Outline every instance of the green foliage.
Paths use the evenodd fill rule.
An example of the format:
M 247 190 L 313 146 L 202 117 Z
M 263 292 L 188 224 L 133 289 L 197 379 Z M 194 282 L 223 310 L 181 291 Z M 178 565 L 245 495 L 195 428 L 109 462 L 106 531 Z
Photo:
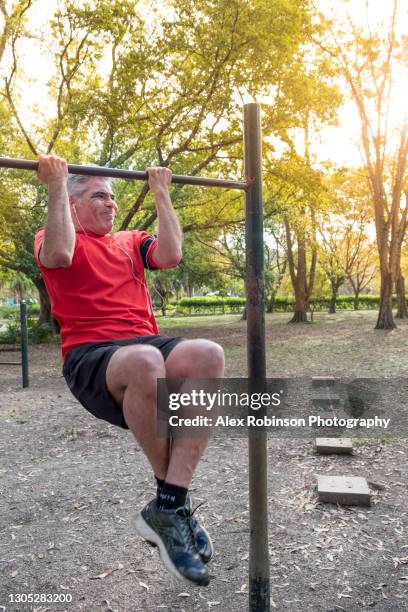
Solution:
M 359 305 L 361 310 L 374 310 L 378 309 L 380 298 L 378 295 L 361 295 L 359 298 Z M 336 309 L 343 310 L 354 310 L 354 295 L 341 295 L 336 297 Z M 312 299 L 312 307 L 314 311 L 326 311 L 329 306 L 331 298 L 329 297 L 324 297 L 322 298 L 316 298 Z
M 0 333 L 0 344 L 18 344 L 21 340 L 20 327 L 19 323 L 15 320 L 8 321 L 6 326 L 6 330 Z
M 58 336 L 52 323 L 38 324 L 38 319 L 40 312 L 40 308 L 39 304 L 33 304 L 28 306 L 27 311 L 28 342 L 33 344 L 42 343 L 46 343 L 54 341 L 58 341 Z M 6 320 L 6 330 L 0 333 L 0 344 L 19 344 L 21 341 L 21 335 L 20 312 L 19 306 L 0 306 L 0 319 Z
M 55 332 L 54 326 L 49 323 L 42 323 L 44 324 L 34 326 L 29 329 L 29 342 L 36 344 L 54 342 L 58 340 L 58 336 Z
M 241 297 L 232 297 L 202 296 L 191 298 L 183 298 L 177 302 L 175 302 L 176 310 L 182 314 L 227 313 L 237 313 L 242 311 L 245 305 L 245 298 Z M 292 312 L 295 302 L 294 296 L 276 296 L 274 304 L 273 312 Z M 380 296 L 376 295 L 359 295 L 359 306 L 361 310 L 374 310 L 378 309 Z M 338 295 L 336 302 L 336 308 L 340 310 L 354 310 L 354 295 Z M 311 307 L 313 311 L 322 312 L 327 310 L 331 300 L 330 296 L 312 298 L 311 303 Z M 396 298 L 394 298 L 394 306 L 396 306 Z
M 239 297 L 231 297 L 205 296 L 203 297 L 183 298 L 177 302 L 177 309 L 182 313 L 187 313 L 189 314 L 206 312 L 209 313 L 214 313 L 221 312 L 222 314 L 229 313 L 234 313 L 241 312 L 245 305 L 245 298 Z
M 37 344 L 54 342 L 58 342 L 58 336 L 55 332 L 53 325 L 47 323 L 38 325 L 36 323 L 29 326 L 28 331 L 28 340 L 30 344 Z M 0 344 L 15 344 L 19 345 L 21 341 L 21 332 L 20 323 L 16 321 L 9 321 L 7 324 L 7 328 L 5 332 L 0 332 Z
M 53 61 L 54 71 L 43 92 L 49 103 L 46 114 L 40 107 L 31 124 L 27 121 L 19 91 L 32 74 L 24 74 L 17 52 L 16 63 L 7 75 L 0 100 L 0 155 L 32 158 L 43 152 L 59 154 L 74 162 L 89 162 L 127 168 L 142 168 L 158 164 L 168 166 L 176 173 L 242 177 L 242 98 L 267 99 L 264 109 L 265 152 L 271 152 L 268 137 L 274 134 L 286 143 L 293 154 L 293 128 L 303 128 L 306 117 L 314 131 L 319 121 L 332 123 L 339 95 L 330 82 L 330 67 L 310 49 L 310 37 L 314 30 L 308 0 L 213 0 L 150 2 L 148 12 L 134 0 L 102 0 L 97 2 L 61 0 L 43 30 L 30 21 L 36 6 L 34 2 L 25 15 L 15 14 L 15 44 L 35 35 L 39 50 Z M 242 276 L 228 275 L 217 254 L 203 250 L 202 241 L 213 244 L 223 230 L 228 234 L 243 218 L 243 196 L 232 192 L 174 187 L 171 194 L 186 237 L 183 263 L 178 271 L 165 271 L 149 282 L 165 298 L 163 304 L 183 290 L 187 294 L 195 287 L 242 289 Z M 43 224 L 46 212 L 46 190 L 30 173 L 0 172 L 0 267 L 18 271 L 34 282 L 44 301 L 45 289 L 32 254 L 34 231 Z M 116 186 L 119 204 L 118 228 L 155 230 L 156 213 L 153 200 L 142 183 L 123 181 Z M 279 196 L 283 181 L 273 181 L 275 161 L 270 157 L 265 164 L 267 189 L 266 212 L 269 216 L 277 207 L 282 208 L 295 181 L 298 198 L 315 190 L 320 178 L 303 167 L 301 174 L 294 170 L 283 189 L 287 192 Z M 277 289 L 275 273 L 268 275 L 268 286 Z M 7 52 L 13 52 L 11 39 L 7 41 Z M 287 206 L 293 210 L 293 197 Z M 286 168 L 294 162 L 291 156 Z
M 19 305 L 0 305 L 0 319 L 19 319 Z M 40 310 L 40 304 L 30 304 L 27 308 L 28 318 L 34 317 L 38 317 Z

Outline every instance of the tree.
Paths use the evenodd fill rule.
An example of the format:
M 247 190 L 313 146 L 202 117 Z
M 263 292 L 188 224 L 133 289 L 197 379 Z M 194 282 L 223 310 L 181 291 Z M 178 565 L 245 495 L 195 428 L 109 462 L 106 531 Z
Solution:
M 270 234 L 269 241 L 267 240 L 265 251 L 265 290 L 266 312 L 272 313 L 274 309 L 276 297 L 287 271 L 288 261 L 285 246 L 285 231 L 281 224 L 277 223 L 273 224 L 267 221 L 266 224 L 266 232 Z M 271 245 L 267 244 L 270 240 Z
M 376 277 L 379 271 L 377 258 L 373 252 L 373 248 L 370 246 L 363 246 L 360 251 L 358 259 L 355 260 L 355 263 L 348 277 L 348 279 L 353 289 L 354 295 L 354 310 L 359 310 L 359 301 L 360 295 Z
M 320 241 L 319 239 L 320 252 L 319 261 L 329 280 L 332 294 L 329 309 L 329 313 L 335 313 L 338 290 L 345 280 L 349 280 L 353 288 L 355 296 L 355 309 L 358 309 L 358 297 L 362 290 L 373 278 L 377 271 L 376 267 L 373 263 L 372 248 L 366 246 L 371 242 L 368 233 L 372 220 L 372 214 L 368 204 L 370 197 L 364 170 L 354 171 L 343 168 L 333 170 L 326 179 L 326 183 L 330 200 L 330 211 L 318 217 Z
M 312 133 L 316 138 L 323 125 L 334 124 L 337 119 L 337 108 L 341 100 L 341 96 L 336 85 L 332 83 L 332 69 L 310 45 L 305 47 L 301 65 L 297 67 L 297 78 L 290 78 L 282 80 L 282 89 L 293 102 L 291 108 L 292 123 L 289 129 L 280 123 L 282 137 L 288 147 L 278 163 L 274 158 L 272 146 L 267 151 L 268 170 L 266 174 L 267 189 L 271 192 L 271 201 L 276 208 L 285 228 L 285 241 L 289 271 L 295 296 L 295 305 L 292 323 L 300 323 L 307 322 L 307 312 L 312 294 L 317 261 L 316 220 L 316 213 L 326 206 L 325 189 L 322 180 L 322 172 L 315 165 L 315 160 L 311 150 Z
M 405 279 L 402 272 L 401 259 L 402 244 L 406 235 L 407 219 L 407 215 L 406 211 L 408 206 L 408 191 L 405 191 L 405 207 L 401 220 L 400 237 L 398 241 L 398 248 L 396 256 L 397 263 L 396 266 L 396 270 L 395 285 L 397 297 L 397 309 L 396 318 L 404 319 L 408 319 L 408 311 L 406 298 Z
M 358 26 L 347 11 L 345 20 L 338 17 L 328 19 L 320 13 L 321 22 L 328 35 L 315 41 L 335 64 L 348 87 L 359 114 L 361 126 L 361 147 L 366 167 L 374 213 L 377 244 L 380 263 L 381 285 L 381 297 L 376 329 L 391 329 L 395 327 L 392 311 L 392 294 L 394 285 L 397 280 L 400 293 L 404 290 L 400 270 L 399 260 L 407 222 L 407 207 L 403 207 L 402 197 L 404 190 L 408 151 L 408 115 L 395 116 L 393 106 L 397 81 L 404 78 L 408 63 L 408 37 L 399 35 L 399 11 L 398 0 L 393 0 L 387 27 L 384 23 L 373 24 L 371 9 L 378 5 L 372 0 L 366 2 L 366 26 Z M 396 129 L 399 134 L 398 140 L 393 140 L 392 135 Z
M 332 234 L 329 238 L 322 236 L 321 253 L 319 257 L 319 262 L 325 273 L 330 283 L 331 291 L 331 295 L 328 312 L 333 315 L 336 311 L 336 302 L 339 288 L 344 282 L 346 275 L 342 264 L 340 251 L 342 244 L 341 238 L 337 235 Z
M 0 66 L 1 64 L 9 41 L 17 38 L 24 27 L 25 23 L 25 15 L 28 10 L 33 4 L 33 0 L 18 0 L 9 7 L 4 0 L 0 0 L 0 9 L 2 20 L 2 29 L 0 35 Z
M 282 186 L 277 191 L 279 199 L 277 204 L 279 212 L 278 217 L 282 221 L 285 231 L 285 246 L 289 272 L 295 297 L 294 314 L 290 322 L 295 323 L 308 322 L 307 313 L 312 295 L 317 263 L 317 244 L 316 235 L 317 229 L 316 214 L 326 206 L 326 191 L 322 179 L 322 173 L 311 168 L 310 163 L 293 154 L 281 159 L 274 171 L 275 181 Z
M 208 255 L 212 253 L 216 260 L 217 269 L 222 272 L 223 277 L 230 277 L 236 281 L 238 287 L 244 288 L 246 277 L 245 246 L 245 229 L 241 223 L 233 228 L 222 232 L 210 241 L 201 239 L 200 242 Z M 265 279 L 265 303 L 267 312 L 272 312 L 276 296 L 286 271 L 287 261 L 283 246 L 282 228 L 277 224 L 273 224 L 269 221 L 266 228 L 267 237 L 264 243 Z
M 198 1 L 193 5 L 185 0 L 174 0 L 168 12 L 162 12 L 160 3 L 152 3 L 148 19 L 133 0 L 102 0 L 93 6 L 83 1 L 64 0 L 60 4 L 37 44 L 54 59 L 55 71 L 43 94 L 54 104 L 54 116 L 45 116 L 39 112 L 32 126 L 25 119 L 19 91 L 26 77 L 22 68 L 21 40 L 31 34 L 27 16 L 28 31 L 20 29 L 7 41 L 9 60 L 2 92 L 2 114 L 7 112 L 7 136 L 2 143 L 4 154 L 33 157 L 41 151 L 59 154 L 78 162 L 87 161 L 132 168 L 158 164 L 172 167 L 174 172 L 196 174 L 205 171 L 214 175 L 240 175 L 242 171 L 241 99 L 243 95 L 269 93 L 288 71 L 294 77 L 298 63 L 300 48 L 311 30 L 307 0 L 277 0 L 272 4 L 266 0 Z M 7 230 L 8 249 L 0 254 L 1 265 L 21 270 L 37 282 L 42 300 L 42 318 L 50 317 L 49 307 L 31 255 L 31 264 L 25 261 L 28 246 L 45 213 L 45 193 L 41 186 L 35 185 L 32 192 L 33 211 L 27 205 L 15 219 L 14 235 Z M 135 184 L 117 186 L 125 202 L 118 219 L 122 228 L 154 229 L 156 213 L 146 185 Z M 183 222 L 186 231 L 210 227 L 220 215 L 226 204 L 214 198 L 212 207 L 206 205 L 203 196 L 193 196 L 203 203 L 200 216 L 194 206 L 186 207 Z M 284 116 L 286 107 L 286 124 L 290 125 L 290 94 L 277 96 L 272 106 Z M 182 189 L 174 189 L 173 196 L 177 205 L 185 206 Z M 16 185 L 13 205 L 22 198 Z M 3 203 L 3 218 L 12 216 Z M 31 237 L 22 243 L 22 235 Z

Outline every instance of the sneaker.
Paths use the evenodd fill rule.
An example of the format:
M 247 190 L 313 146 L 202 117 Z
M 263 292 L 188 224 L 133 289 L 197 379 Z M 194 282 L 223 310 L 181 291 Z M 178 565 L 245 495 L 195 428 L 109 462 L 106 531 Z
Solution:
M 206 564 L 213 558 L 214 551 L 213 545 L 210 536 L 204 527 L 202 526 L 194 515 L 195 512 L 199 506 L 192 510 L 192 501 L 190 493 L 188 492 L 185 506 L 189 515 L 190 526 L 193 533 L 194 534 L 196 549 L 202 560 Z
M 158 546 L 161 558 L 167 569 L 177 577 L 204 587 L 209 584 L 209 576 L 207 568 L 196 551 L 194 537 L 190 524 L 190 514 L 187 508 L 183 507 L 176 510 L 158 510 L 155 498 L 143 509 L 136 519 L 135 525 L 139 534 L 151 544 Z

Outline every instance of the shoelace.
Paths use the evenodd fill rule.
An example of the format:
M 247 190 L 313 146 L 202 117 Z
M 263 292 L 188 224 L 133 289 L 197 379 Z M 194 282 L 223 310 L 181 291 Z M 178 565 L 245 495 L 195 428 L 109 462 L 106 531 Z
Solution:
M 190 512 L 189 513 L 188 518 L 190 525 L 190 529 L 192 529 L 193 530 L 196 526 L 198 522 L 196 517 L 193 516 L 197 509 L 206 503 L 205 501 L 204 501 L 200 503 Z
M 199 508 L 207 502 L 204 501 L 200 503 L 194 508 L 195 509 L 191 512 L 191 516 L 193 516 L 193 515 L 196 511 Z
M 189 551 L 196 552 L 195 547 L 195 540 L 194 535 L 190 521 L 192 515 L 185 511 L 182 513 L 178 513 L 180 518 L 180 526 L 182 534 L 185 537 L 183 538 L 187 544 Z

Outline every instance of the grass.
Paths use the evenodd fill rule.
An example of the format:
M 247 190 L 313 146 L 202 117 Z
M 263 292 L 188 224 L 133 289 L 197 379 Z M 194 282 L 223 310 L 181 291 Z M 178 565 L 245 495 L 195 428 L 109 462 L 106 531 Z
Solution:
M 159 328 L 171 329 L 175 328 L 186 329 L 190 329 L 204 327 L 213 327 L 226 324 L 238 322 L 241 318 L 241 315 L 224 315 L 199 315 L 180 317 L 181 316 L 173 317 L 168 316 L 164 317 L 155 315 Z
M 398 329 L 387 331 L 374 329 L 377 317 L 376 311 L 340 311 L 335 314 L 315 313 L 313 323 L 289 325 L 290 313 L 279 313 L 266 316 L 266 335 L 267 373 L 269 377 L 326 375 L 375 377 L 392 376 L 406 376 L 408 372 L 408 321 L 397 321 Z M 177 329 L 177 334 L 193 337 L 206 337 L 219 342 L 225 349 L 228 376 L 245 376 L 247 366 L 246 349 L 246 322 L 242 320 L 240 315 L 221 315 L 217 316 L 198 316 L 178 318 L 158 318 L 158 324 L 162 331 L 170 334 Z

